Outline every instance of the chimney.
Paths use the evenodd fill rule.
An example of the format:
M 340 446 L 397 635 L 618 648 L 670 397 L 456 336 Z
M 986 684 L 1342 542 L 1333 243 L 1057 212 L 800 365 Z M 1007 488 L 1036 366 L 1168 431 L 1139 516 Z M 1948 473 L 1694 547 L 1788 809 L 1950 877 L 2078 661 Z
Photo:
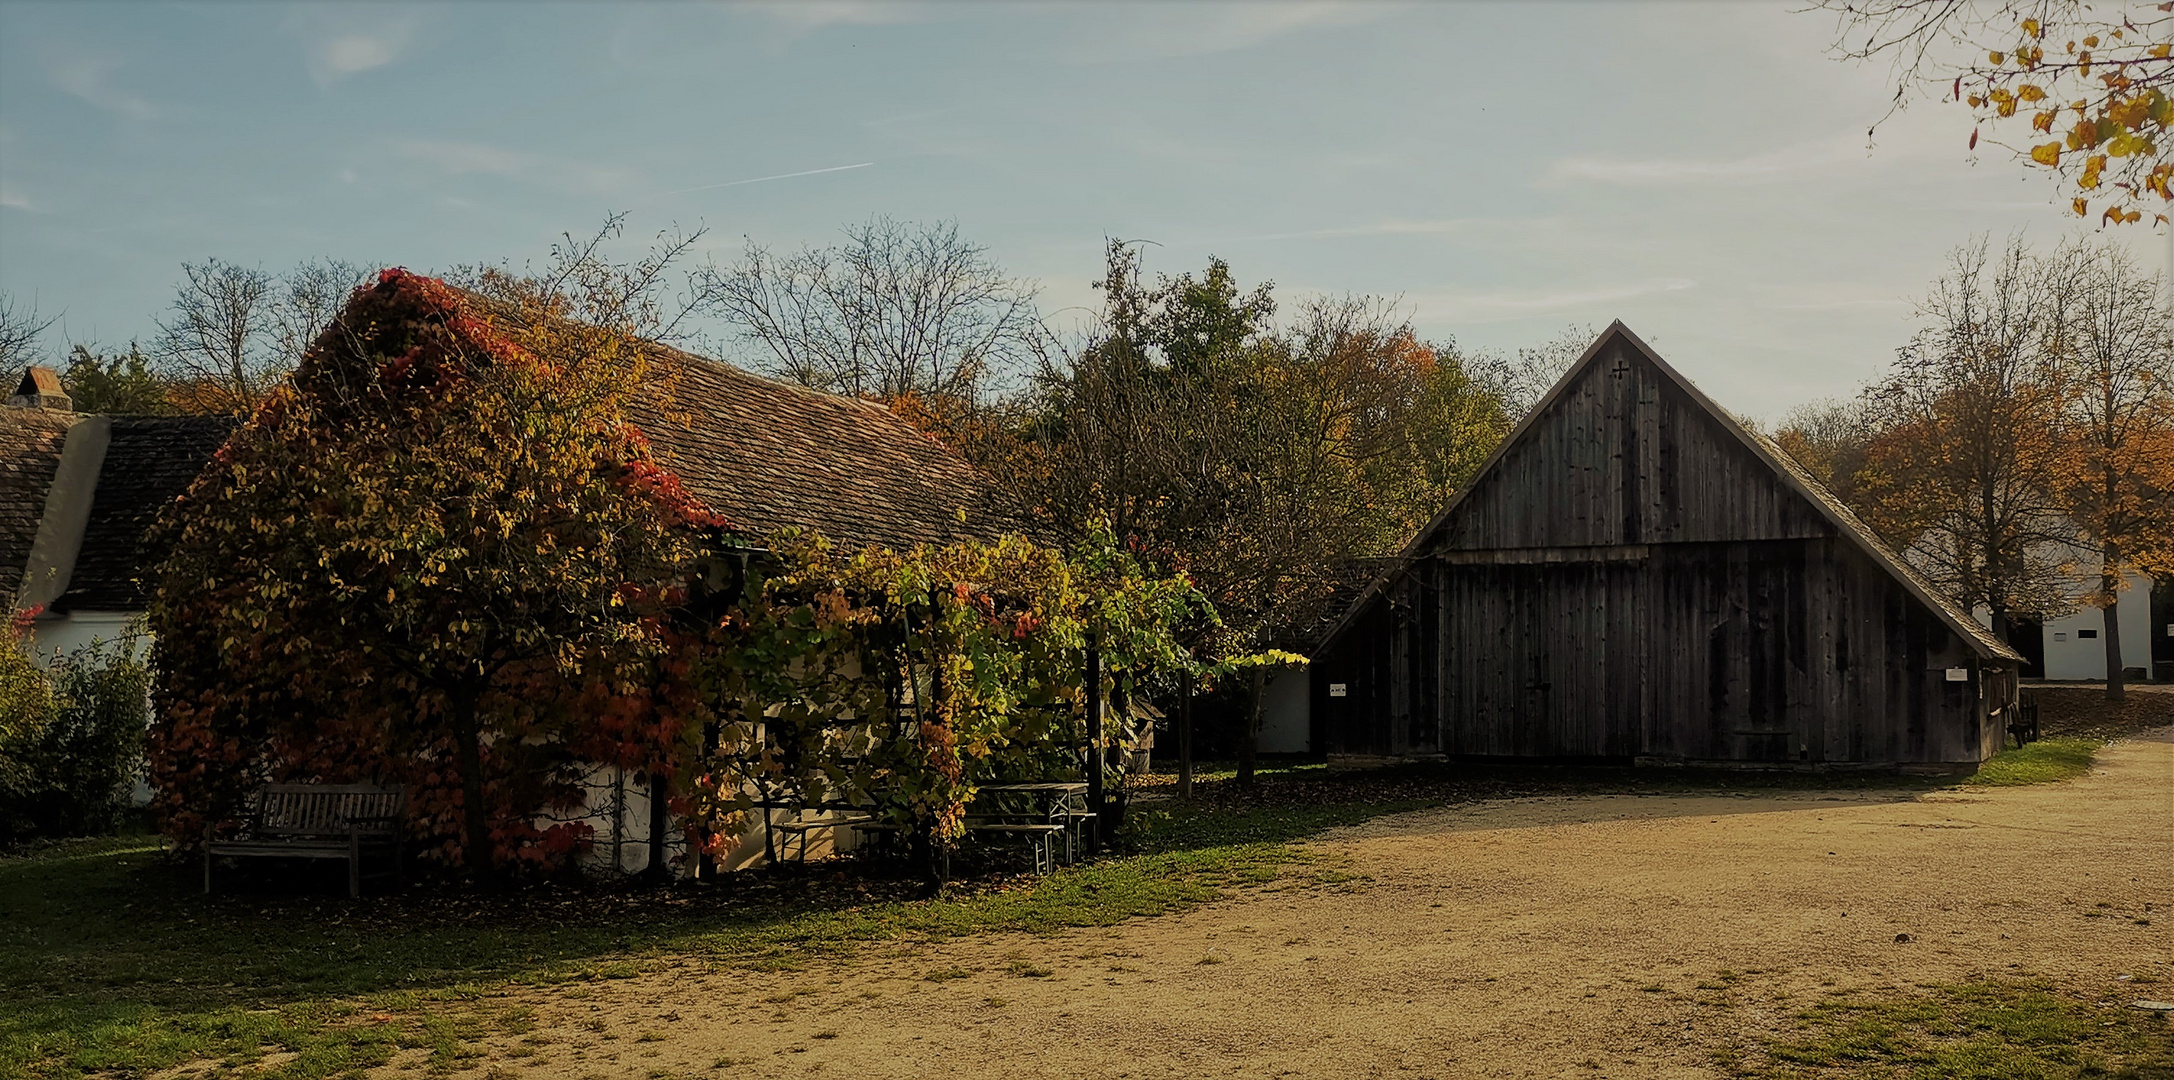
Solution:
M 72 411 L 72 401 L 63 388 L 57 372 L 50 367 L 32 366 L 27 371 L 13 394 L 8 400 L 8 406 L 57 411 Z

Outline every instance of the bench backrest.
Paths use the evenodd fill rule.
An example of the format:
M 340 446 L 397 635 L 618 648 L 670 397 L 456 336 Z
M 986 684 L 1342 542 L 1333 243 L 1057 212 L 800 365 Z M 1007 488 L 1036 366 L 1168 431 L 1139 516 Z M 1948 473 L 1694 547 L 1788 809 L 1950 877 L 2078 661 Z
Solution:
M 273 835 L 345 835 L 353 828 L 368 834 L 391 834 L 397 831 L 405 791 L 400 786 L 307 784 L 270 784 L 259 790 L 255 832 Z

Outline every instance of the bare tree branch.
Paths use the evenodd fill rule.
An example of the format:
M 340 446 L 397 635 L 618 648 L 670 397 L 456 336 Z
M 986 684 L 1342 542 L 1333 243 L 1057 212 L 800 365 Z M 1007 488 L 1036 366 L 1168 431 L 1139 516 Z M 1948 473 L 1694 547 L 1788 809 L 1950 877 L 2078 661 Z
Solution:
M 18 377 L 18 373 L 37 359 L 37 341 L 57 320 L 58 316 L 40 318 L 35 305 L 21 306 L 11 297 L 0 293 L 0 372 L 6 372 L 8 379 Z
M 1031 285 L 1005 275 L 984 247 L 963 239 L 952 221 L 919 226 L 878 217 L 847 229 L 845 244 L 781 256 L 750 242 L 738 264 L 722 269 L 711 267 L 698 275 L 697 293 L 706 307 L 725 318 L 762 357 L 761 365 L 781 376 L 815 388 L 890 401 L 918 394 L 984 405 L 1021 376 L 1037 354 L 1044 334 Z

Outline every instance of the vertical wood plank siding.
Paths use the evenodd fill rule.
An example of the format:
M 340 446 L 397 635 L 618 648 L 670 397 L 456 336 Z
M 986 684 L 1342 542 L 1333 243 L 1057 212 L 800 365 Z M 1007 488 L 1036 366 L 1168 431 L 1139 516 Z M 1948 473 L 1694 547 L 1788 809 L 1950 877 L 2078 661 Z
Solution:
M 2001 746 L 2010 666 L 1974 647 L 1669 376 L 1620 338 L 1580 368 L 1414 551 L 1406 567 L 1365 601 L 1317 656 L 1312 703 L 1327 752 L 1340 755 L 1706 761 L 1806 766 L 1976 762 Z M 1948 682 L 1948 668 L 1966 668 L 1968 681 Z M 1346 697 L 1326 696 L 1331 683 L 1345 684 Z

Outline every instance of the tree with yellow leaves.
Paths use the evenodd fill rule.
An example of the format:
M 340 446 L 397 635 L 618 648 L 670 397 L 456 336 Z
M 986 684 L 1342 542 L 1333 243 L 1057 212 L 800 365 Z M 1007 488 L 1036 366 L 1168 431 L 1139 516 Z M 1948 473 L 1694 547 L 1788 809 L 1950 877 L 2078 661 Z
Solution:
M 1889 59 L 1896 75 L 1895 109 L 1905 106 L 1913 88 L 1971 108 L 1975 122 L 1967 144 L 1974 151 L 1981 139 L 2013 151 L 2020 160 L 2054 171 L 2072 185 L 2071 207 L 2079 217 L 2097 211 L 2101 223 L 2167 222 L 2161 207 L 2174 196 L 2174 161 L 2169 161 L 2169 133 L 2174 123 L 2174 3 L 2093 5 L 2074 0 L 1818 0 L 1817 7 L 1839 16 L 1834 52 L 1850 60 Z

